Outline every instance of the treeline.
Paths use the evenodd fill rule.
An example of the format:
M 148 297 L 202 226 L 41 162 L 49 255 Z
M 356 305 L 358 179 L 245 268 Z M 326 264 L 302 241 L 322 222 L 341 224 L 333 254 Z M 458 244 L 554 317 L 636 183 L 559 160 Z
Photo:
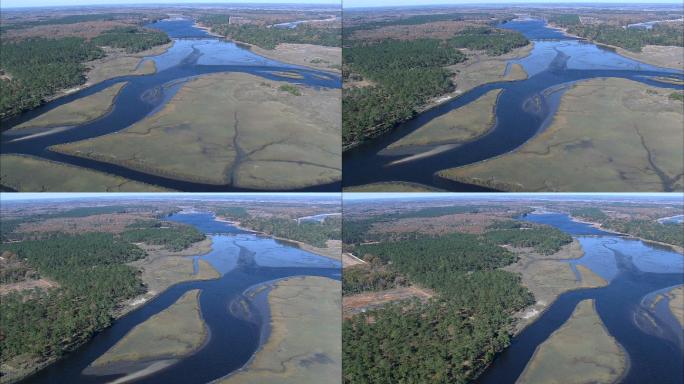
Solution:
M 413 117 L 417 109 L 432 98 L 453 90 L 454 86 L 451 80 L 452 73 L 443 67 L 466 61 L 466 56 L 458 48 L 484 50 L 491 55 L 499 55 L 529 43 L 520 33 L 483 27 L 468 29 L 449 40 L 429 39 L 420 39 L 405 41 L 387 39 L 377 43 L 366 43 L 353 40 L 346 42 L 343 52 L 343 77 L 349 81 L 359 80 L 358 75 L 375 83 L 374 86 L 344 89 L 343 94 L 343 145 L 347 147 L 378 135 L 392 128 L 397 124 Z
M 484 235 L 485 238 L 499 245 L 510 245 L 516 247 L 529 247 L 542 254 L 549 255 L 558 252 L 561 247 L 572 242 L 572 237 L 556 228 L 544 225 L 520 224 L 513 222 L 510 228 L 502 228 L 501 226 L 506 224 L 496 224 L 487 231 Z
M 602 224 L 605 228 L 645 239 L 684 247 L 684 224 L 680 223 L 662 223 L 646 220 L 627 220 L 611 219 L 603 222 Z
M 554 25 L 562 27 L 576 26 L 581 24 L 580 18 L 578 14 L 555 14 L 551 15 L 547 15 L 546 18 L 547 22 Z
M 59 90 L 82 84 L 85 80 L 83 62 L 103 57 L 105 53 L 94 44 L 76 36 L 57 39 L 34 38 L 15 42 L 2 42 L 0 46 L 0 68 L 8 74 L 9 78 L 0 80 L 0 119 L 39 106 L 45 98 L 54 94 Z
M 226 16 L 221 16 L 206 16 L 199 19 L 199 21 L 210 28 L 212 32 L 219 34 L 233 40 L 258 46 L 265 49 L 275 49 L 277 45 L 283 43 L 306 44 L 329 46 L 337 47 L 341 46 L 341 28 L 320 28 L 304 24 L 297 25 L 295 28 L 280 28 L 250 24 L 245 24 L 239 25 L 227 23 Z
M 367 241 L 374 241 L 385 240 L 391 237 L 396 237 L 389 234 L 369 234 L 369 231 L 373 224 L 381 222 L 406 218 L 421 218 L 438 217 L 455 214 L 464 213 L 475 213 L 479 212 L 481 208 L 477 206 L 445 206 L 441 207 L 429 207 L 413 210 L 373 216 L 368 218 L 356 219 L 345 219 L 343 222 L 343 243 L 347 245 L 358 244 Z
M 675 25 L 661 24 L 654 25 L 651 29 L 633 28 L 626 28 L 604 24 L 584 24 L 572 26 L 568 29 L 568 32 L 596 42 L 620 47 L 635 52 L 640 52 L 645 45 L 684 46 L 684 26 L 680 24 Z
M 573 216 L 599 223 L 603 227 L 610 230 L 631 235 L 645 239 L 684 247 L 684 224 L 680 223 L 661 223 L 653 220 L 633 219 L 612 219 L 599 208 L 591 207 L 570 210 L 571 217 Z
M 481 236 L 461 233 L 434 237 L 419 237 L 413 240 L 376 244 L 365 244 L 357 247 L 364 258 L 375 256 L 387 263 L 394 270 L 427 287 L 434 289 L 440 295 L 424 304 L 417 300 L 409 304 L 403 302 L 355 316 L 343 322 L 343 358 L 345 383 L 427 382 L 436 383 L 464 383 L 472 381 L 492 360 L 495 354 L 509 344 L 509 328 L 512 314 L 533 302 L 533 296 L 521 285 L 518 275 L 496 269 L 516 261 L 515 255 Z
M 414 116 L 418 107 L 434 97 L 452 90 L 451 73 L 443 67 L 465 61 L 465 55 L 444 41 L 436 39 L 420 39 L 408 41 L 387 40 L 374 44 L 355 44 L 343 49 L 343 59 L 346 71 L 342 75 L 353 81 L 353 76 L 349 72 L 356 73 L 374 82 L 376 86 L 345 89 L 343 96 L 343 145 L 347 145 L 367 139 L 390 129 L 398 123 L 409 119 Z
M 218 216 L 224 217 L 231 220 L 240 220 L 246 218 L 250 216 L 246 209 L 242 207 L 228 207 L 224 208 L 220 208 L 215 210 L 215 214 Z
M 592 221 L 599 222 L 607 219 L 608 217 L 601 209 L 594 207 L 585 207 L 581 208 L 571 209 L 569 213 L 571 216 Z
M 328 217 L 322 222 L 303 221 L 300 223 L 293 219 L 280 217 L 250 217 L 240 220 L 241 226 L 273 236 L 301 242 L 318 247 L 326 247 L 326 240 L 337 240 L 341 239 L 341 218 L 337 217 Z
M 43 240 L 0 245 L 0 251 L 15 253 L 21 261 L 45 277 L 57 282 L 61 287 L 47 291 L 12 292 L 4 296 L 0 304 L 0 325 L 2 360 L 6 361 L 16 356 L 26 354 L 35 357 L 55 357 L 75 348 L 87 340 L 95 333 L 110 325 L 112 310 L 122 301 L 145 291 L 135 269 L 123 264 L 141 258 L 146 254 L 139 248 L 116 238 L 112 234 L 98 233 L 88 233 L 79 235 L 54 234 Z
M 121 237 L 124 241 L 132 243 L 145 243 L 149 245 L 160 245 L 169 250 L 174 251 L 179 251 L 187 248 L 194 243 L 206 239 L 205 235 L 192 226 L 168 223 L 154 223 L 150 221 L 136 223 L 133 228 L 125 231 L 121 233 Z M 162 224 L 170 225 L 166 227 L 160 225 L 164 225 Z
M 530 41 L 521 34 L 517 32 L 498 29 L 494 29 L 485 27 L 479 28 L 471 28 L 467 29 L 450 39 L 450 43 L 459 48 L 465 48 L 473 50 L 482 50 L 491 56 L 498 56 L 509 52 L 516 48 L 522 47 L 528 45 Z
M 124 49 L 128 53 L 134 53 L 143 51 L 151 48 L 155 46 L 168 43 L 170 40 L 166 32 L 139 28 L 135 27 L 118 27 L 104 32 L 91 40 L 92 43 L 98 46 L 106 46 Z

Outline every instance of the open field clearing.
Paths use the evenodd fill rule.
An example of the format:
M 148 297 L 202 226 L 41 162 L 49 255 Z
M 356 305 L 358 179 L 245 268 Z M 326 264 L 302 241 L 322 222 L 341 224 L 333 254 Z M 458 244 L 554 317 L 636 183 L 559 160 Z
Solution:
M 388 148 L 396 148 L 415 145 L 430 145 L 444 143 L 464 143 L 482 136 L 493 128 L 495 120 L 494 110 L 498 96 L 502 90 L 491 90 L 473 102 L 454 110 L 434 119 L 401 139 L 391 144 Z
M 144 216 L 139 213 L 107 213 L 103 214 L 90 215 L 85 217 L 69 217 L 49 218 L 42 220 L 22 223 L 15 231 L 19 233 L 46 232 L 59 232 L 63 233 L 76 234 L 88 232 L 97 232 L 120 233 L 128 229 L 128 226 L 142 219 L 152 219 L 154 215 Z
M 342 53 L 341 48 L 307 44 L 302 44 L 280 43 L 275 49 L 271 50 L 264 49 L 257 46 L 250 46 L 250 49 L 256 54 L 276 60 L 297 65 L 330 71 L 341 72 L 341 59 Z
M 562 97 L 561 104 L 551 125 L 517 150 L 489 160 L 440 172 L 441 176 L 468 183 L 509 191 L 519 190 L 530 191 L 678 191 L 684 188 L 682 165 L 684 158 L 680 145 L 684 140 L 684 113 L 682 102 L 668 98 L 671 90 L 663 90 L 625 79 L 610 78 L 580 81 Z
M 98 138 L 52 147 L 57 151 L 125 166 L 141 171 L 184 180 L 215 184 L 229 184 L 239 187 L 259 189 L 290 189 L 332 182 L 340 179 L 340 119 L 339 90 L 319 90 L 298 86 L 301 96 L 280 90 L 280 86 L 288 83 L 273 81 L 242 73 L 223 73 L 197 78 L 187 83 L 161 111 L 122 131 Z
M 626 368 L 627 364 L 627 359 L 621 347 L 608 333 L 595 310 L 593 300 L 584 300 L 579 303 L 569 320 L 537 348 L 533 357 L 518 380 L 519 384 L 550 383 L 562 383 L 566 384 L 581 383 L 610 383 L 615 382 Z
M 339 383 L 341 379 L 341 371 L 340 282 L 320 277 L 294 277 L 275 283 L 275 287 L 268 295 L 271 314 L 271 332 L 268 340 L 244 369 L 218 382 L 223 384 L 244 383 L 264 384 L 269 383 Z
M 120 82 L 109 87 L 99 92 L 60 106 L 13 128 L 18 129 L 40 127 L 50 127 L 79 125 L 98 118 L 106 114 L 112 108 L 113 100 L 126 83 Z
M 409 287 L 396 288 L 382 291 L 372 292 L 367 292 L 346 296 L 342 298 L 343 306 L 343 318 L 349 318 L 367 310 L 383 306 L 385 304 L 392 302 L 414 298 L 418 298 L 426 300 L 435 295 L 430 291 L 413 286 Z
M 115 192 L 121 191 L 134 192 L 140 192 L 163 191 L 164 189 L 154 186 L 133 181 L 121 177 L 73 166 L 21 155 L 1 155 L 0 160 L 0 184 L 18 191 L 41 191 L 46 192 L 53 191 L 66 192 L 70 191 Z M 26 175 L 32 175 L 28 179 Z
M 150 318 L 134 328 L 108 351 L 93 362 L 90 366 L 95 368 L 102 367 L 112 363 L 125 361 L 132 362 L 160 357 L 168 358 L 169 356 L 180 357 L 189 354 L 203 344 L 208 335 L 207 329 L 201 317 L 199 306 L 199 290 L 191 290 L 186 293 L 177 301 L 166 309 Z

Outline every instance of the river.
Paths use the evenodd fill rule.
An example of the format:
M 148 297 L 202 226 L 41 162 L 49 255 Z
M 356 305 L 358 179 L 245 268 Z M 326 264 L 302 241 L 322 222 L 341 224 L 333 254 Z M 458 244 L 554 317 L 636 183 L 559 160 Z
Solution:
M 542 313 L 538 319 L 513 338 L 511 345 L 498 355 L 490 366 L 476 382 L 483 383 L 514 383 L 523 371 L 539 345 L 543 342 L 569 318 L 579 302 L 586 299 L 595 299 L 595 307 L 608 332 L 621 345 L 628 356 L 629 367 L 620 383 L 681 383 L 684 379 L 684 357 L 681 325 L 673 317 L 670 311 L 661 303 L 653 309 L 651 305 L 652 296 L 684 283 L 684 257 L 668 248 L 646 243 L 641 240 L 605 232 L 587 224 L 572 221 L 568 215 L 556 213 L 526 215 L 522 220 L 551 225 L 577 238 L 585 253 L 584 257 L 569 262 L 586 266 L 610 283 L 606 287 L 574 290 L 562 294 Z
M 73 165 L 124 177 L 133 180 L 176 190 L 196 192 L 247 191 L 251 189 L 225 185 L 203 184 L 150 174 L 110 163 L 57 153 L 49 150 L 50 146 L 98 137 L 122 130 L 161 110 L 186 81 L 201 75 L 222 72 L 242 72 L 269 79 L 325 88 L 341 88 L 340 75 L 285 63 L 263 57 L 238 44 L 209 35 L 207 31 L 196 27 L 193 20 L 182 18 L 165 19 L 147 26 L 164 31 L 173 39 L 173 45 L 166 53 L 142 59 L 154 61 L 157 69 L 157 73 L 141 76 L 125 76 L 113 78 L 60 98 L 2 122 L 3 131 L 0 143 L 0 154 L 22 154 Z M 114 99 L 111 111 L 98 119 L 66 129 L 41 128 L 7 131 L 15 126 L 65 104 L 93 94 L 121 81 L 128 82 Z M 339 191 L 339 182 L 298 189 L 298 191 Z M 298 74 L 302 79 L 279 75 L 279 71 Z M 37 135 L 46 132 L 50 134 Z
M 582 80 L 603 77 L 625 78 L 658 87 L 672 89 L 684 89 L 681 85 L 656 81 L 654 77 L 666 77 L 684 79 L 684 74 L 680 71 L 656 67 L 621 56 L 610 49 L 568 36 L 545 25 L 543 21 L 531 19 L 521 19 L 502 24 L 503 28 L 519 31 L 535 44 L 529 56 L 508 62 L 521 64 L 529 75 L 526 80 L 491 83 L 479 86 L 452 100 L 435 107 L 398 126 L 391 132 L 346 151 L 343 155 L 343 186 L 348 187 L 377 182 L 413 182 L 452 191 L 484 191 L 489 189 L 436 177 L 438 171 L 481 161 L 515 150 L 545 128 L 552 120 L 564 91 L 575 82 Z M 495 108 L 496 122 L 492 130 L 476 140 L 462 144 L 442 142 L 438 144 L 387 149 L 389 145 L 399 140 L 432 120 L 453 110 L 469 104 L 488 92 L 496 89 L 502 89 Z
M 96 376 L 82 373 L 89 365 L 113 346 L 133 328 L 170 306 L 189 290 L 200 289 L 199 296 L 201 315 L 209 331 L 209 339 L 198 351 L 177 361 L 165 369 L 139 379 L 135 383 L 206 383 L 222 377 L 243 367 L 266 340 L 270 329 L 270 318 L 264 295 L 257 295 L 257 299 L 251 300 L 245 293 L 256 286 L 291 276 L 320 276 L 341 280 L 341 262 L 307 252 L 287 243 L 239 229 L 227 223 L 216 221 L 212 213 L 183 213 L 170 216 L 169 220 L 192 225 L 213 238 L 212 252 L 197 258 L 207 260 L 222 276 L 215 280 L 185 282 L 174 285 L 139 308 L 116 320 L 112 326 L 99 333 L 84 345 L 20 383 L 108 383 L 133 371 L 141 370 L 155 363 L 158 359 L 140 362 L 120 368 L 121 373 Z M 247 304 L 248 311 L 238 310 L 240 301 Z

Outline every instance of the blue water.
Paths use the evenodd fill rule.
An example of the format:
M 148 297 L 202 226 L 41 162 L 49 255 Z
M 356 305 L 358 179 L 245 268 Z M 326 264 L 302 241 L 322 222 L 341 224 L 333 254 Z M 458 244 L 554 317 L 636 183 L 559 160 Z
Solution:
M 657 291 L 684 284 L 684 256 L 662 247 L 655 247 L 639 240 L 607 233 L 595 233 L 595 228 L 583 223 L 573 222 L 567 214 L 532 214 L 524 216 L 524 220 L 551 225 L 577 238 L 585 253 L 584 257 L 570 262 L 585 265 L 608 281 L 608 285 L 600 288 L 575 290 L 564 293 L 540 315 L 538 319 L 513 339 L 511 345 L 498 355 L 490 366 L 476 382 L 483 383 L 514 383 L 525 368 L 538 346 L 567 321 L 579 302 L 588 299 L 594 300 L 597 312 L 609 333 L 623 347 L 629 358 L 629 367 L 621 383 L 682 383 L 684 379 L 684 353 L 682 349 L 682 327 L 677 323 L 673 323 L 669 317 L 655 314 L 645 298 Z
M 194 21 L 187 19 L 171 19 L 157 22 L 148 26 L 166 31 L 173 40 L 173 45 L 165 53 L 144 59 L 154 61 L 158 69 L 156 73 L 143 76 L 125 76 L 113 78 L 48 103 L 2 122 L 3 131 L 0 143 L 0 153 L 29 155 L 57 162 L 79 166 L 124 177 L 133 180 L 177 190 L 202 192 L 219 191 L 249 191 L 249 188 L 241 188 L 230 185 L 217 185 L 198 183 L 148 173 L 105 162 L 57 153 L 50 150 L 50 146 L 94 138 L 122 130 L 161 110 L 186 81 L 201 75 L 223 72 L 242 72 L 268 79 L 294 83 L 316 88 L 341 88 L 341 77 L 335 74 L 283 63 L 262 57 L 237 44 L 210 36 L 203 30 L 193 27 Z M 62 105 L 93 94 L 122 81 L 128 82 L 114 99 L 112 110 L 99 119 L 66 129 L 38 128 L 12 131 L 11 128 Z M 339 181 L 298 189 L 304 191 L 339 191 Z M 299 78 L 282 76 L 282 72 L 297 74 Z M 50 134 L 36 136 L 32 135 L 46 132 Z
M 580 80 L 605 77 L 624 78 L 663 88 L 684 90 L 684 86 L 655 81 L 653 77 L 670 77 L 674 79 L 684 79 L 684 72 L 644 64 L 617 54 L 612 50 L 578 39 L 567 37 L 558 31 L 547 27 L 542 21 L 529 19 L 505 23 L 502 27 L 519 31 L 534 43 L 534 48 L 528 57 L 508 62 L 521 64 L 530 75 L 526 80 L 490 83 L 475 88 L 454 99 L 429 110 L 398 126 L 390 132 L 347 151 L 343 155 L 343 186 L 353 186 L 384 181 L 414 182 L 451 191 L 487 191 L 487 188 L 455 182 L 436 175 L 441 170 L 474 163 L 498 156 L 517 149 L 547 126 L 555 114 L 562 94 L 567 87 Z M 389 149 L 389 146 L 438 117 L 471 103 L 488 92 L 501 88 L 495 109 L 496 121 L 492 130 L 482 137 L 464 144 L 446 141 L 434 144 Z M 449 147 L 449 149 L 427 155 L 432 149 Z M 407 158 L 417 155 L 425 156 L 411 160 Z
M 187 291 L 197 289 L 201 291 L 199 296 L 201 315 L 209 330 L 210 338 L 199 350 L 188 356 L 181 358 L 168 368 L 135 381 L 136 383 L 175 384 L 206 383 L 230 374 L 245 365 L 265 340 L 264 332 L 268 332 L 269 312 L 264 310 L 263 300 L 252 300 L 246 296 L 249 288 L 291 276 L 319 276 L 341 280 L 341 263 L 280 243 L 266 237 L 248 233 L 226 224 L 214 221 L 213 215 L 205 213 L 173 214 L 169 220 L 195 225 L 201 231 L 212 234 L 212 251 L 199 257 L 210 263 L 220 274 L 219 279 L 187 282 L 174 285 L 141 307 L 115 321 L 113 325 L 96 335 L 87 343 L 58 361 L 21 382 L 24 383 L 107 383 L 121 377 L 130 370 L 137 371 L 155 362 L 141 361 L 136 363 L 135 368 L 113 365 L 108 374 L 96 375 L 97 370 L 89 369 L 84 373 L 90 364 L 114 345 L 134 327 L 170 306 Z M 243 308 L 243 302 L 247 307 L 247 312 Z

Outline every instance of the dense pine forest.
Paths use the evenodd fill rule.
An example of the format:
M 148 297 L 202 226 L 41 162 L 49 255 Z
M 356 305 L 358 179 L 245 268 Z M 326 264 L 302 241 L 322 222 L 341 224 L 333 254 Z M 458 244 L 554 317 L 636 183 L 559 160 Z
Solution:
M 206 236 L 194 227 L 187 225 L 181 225 L 173 223 L 153 221 L 139 222 L 131 225 L 131 229 L 125 231 L 121 234 L 122 240 L 132 243 L 145 243 L 149 245 L 160 245 L 169 250 L 174 251 L 179 251 L 185 249 L 194 243 L 205 239 Z
M 42 240 L 3 244 L 0 249 L 4 253 L 12 253 L 40 275 L 59 284 L 59 288 L 46 291 L 39 290 L 10 293 L 4 296 L 0 306 L 0 322 L 2 354 L 3 361 L 22 354 L 28 354 L 45 358 L 58 356 L 84 342 L 96 332 L 112 324 L 112 310 L 123 300 L 144 292 L 144 288 L 136 270 L 124 264 L 146 256 L 141 249 L 110 234 L 102 233 L 87 233 L 78 235 L 53 234 Z
M 620 47 L 635 52 L 640 52 L 645 45 L 684 46 L 684 26 L 680 25 L 656 24 L 650 29 L 634 28 L 625 28 L 618 26 L 614 26 L 603 24 L 581 24 L 568 27 L 568 32 L 575 35 L 589 39 L 596 42 Z
M 343 76 L 349 81 L 364 79 L 373 82 L 372 86 L 345 89 L 343 96 L 343 145 L 349 146 L 375 136 L 392 128 L 398 123 L 409 119 L 415 115 L 418 108 L 427 103 L 430 99 L 453 90 L 454 86 L 451 80 L 452 73 L 443 67 L 466 61 L 466 56 L 458 49 L 465 48 L 484 51 L 493 56 L 506 53 L 518 47 L 527 45 L 529 41 L 520 33 L 485 27 L 467 29 L 450 39 L 444 40 L 427 38 L 405 41 L 388 39 L 374 43 L 346 39 L 343 54 Z
M 247 228 L 273 236 L 291 240 L 298 241 L 318 247 L 326 247 L 326 240 L 340 240 L 342 221 L 340 217 L 327 217 L 323 222 L 309 221 L 302 221 L 298 223 L 296 219 L 284 217 L 270 217 L 252 216 L 243 207 L 228 207 L 215 210 L 216 215 L 231 220 L 239 221 L 241 226 Z
M 343 322 L 343 358 L 345 383 L 422 382 L 449 383 L 463 383 L 471 381 L 509 342 L 510 315 L 533 302 L 533 296 L 521 285 L 518 275 L 496 269 L 516 261 L 516 256 L 483 236 L 469 234 L 456 233 L 437 237 L 421 236 L 402 241 L 359 245 L 355 248 L 364 259 L 378 258 L 393 274 L 387 271 L 379 276 L 353 267 L 354 273 L 349 278 L 345 269 L 343 287 L 344 294 L 408 284 L 397 276 L 407 276 L 410 281 L 435 290 L 438 296 L 428 301 L 399 302 L 355 316 Z
M 268 26 L 252 24 L 229 24 L 230 17 L 226 15 L 210 15 L 199 18 L 199 22 L 210 28 L 212 32 L 219 34 L 233 40 L 258 46 L 265 49 L 275 49 L 277 45 L 282 43 L 309 44 L 339 47 L 341 44 L 341 28 L 319 28 L 304 24 L 300 24 L 294 28 L 280 28 Z
M 170 42 L 168 35 L 164 32 L 134 27 L 121 27 L 109 30 L 92 39 L 91 42 L 98 46 L 105 46 L 124 49 L 128 53 L 137 53 L 151 48 L 155 46 L 165 44 Z
M 654 220 L 647 220 L 641 219 L 637 220 L 633 219 L 628 220 L 611 218 L 598 208 L 590 207 L 570 210 L 571 216 L 595 222 L 599 224 L 606 229 L 627 234 L 645 239 L 684 247 L 684 224 L 680 223 L 661 223 Z
M 129 53 L 138 52 L 170 41 L 166 33 L 134 27 L 121 27 L 104 32 L 89 41 L 80 37 L 46 38 L 32 38 L 15 41 L 1 41 L 0 46 L 0 76 L 0 118 L 5 118 L 39 106 L 47 98 L 62 90 L 82 84 L 86 81 L 84 63 L 105 56 L 105 52 L 100 47 L 107 46 L 123 49 Z

